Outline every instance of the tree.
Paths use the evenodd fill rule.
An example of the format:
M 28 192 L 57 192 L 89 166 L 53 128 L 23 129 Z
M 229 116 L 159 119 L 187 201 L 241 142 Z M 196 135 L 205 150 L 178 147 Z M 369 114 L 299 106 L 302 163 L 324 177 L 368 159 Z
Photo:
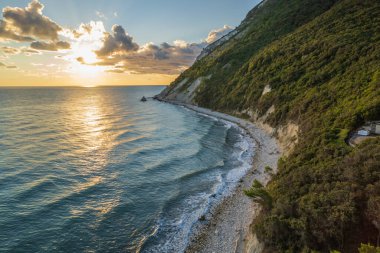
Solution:
M 255 180 L 252 185 L 250 189 L 246 190 L 244 190 L 244 192 L 247 196 L 252 198 L 254 202 L 259 203 L 264 209 L 269 211 L 272 207 L 272 198 L 263 185 L 257 180 Z

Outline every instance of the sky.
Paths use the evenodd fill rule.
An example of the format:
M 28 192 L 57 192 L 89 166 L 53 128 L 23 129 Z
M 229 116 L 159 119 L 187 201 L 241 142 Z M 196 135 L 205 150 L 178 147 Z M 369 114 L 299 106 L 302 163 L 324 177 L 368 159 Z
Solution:
M 257 0 L 149 0 L 1 0 L 0 6 L 0 86 L 72 86 L 127 85 L 167 85 L 191 65 L 203 48 L 226 34 L 239 25 L 249 11 L 260 1 Z

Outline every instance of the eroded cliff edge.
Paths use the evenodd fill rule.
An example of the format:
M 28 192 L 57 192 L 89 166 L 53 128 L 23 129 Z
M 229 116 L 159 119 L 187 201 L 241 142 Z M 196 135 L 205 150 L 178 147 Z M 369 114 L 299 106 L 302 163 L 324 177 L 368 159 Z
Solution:
M 270 209 L 260 215 L 256 221 L 255 229 L 258 233 L 258 239 L 274 252 L 298 252 L 310 250 L 323 252 L 338 249 L 344 252 L 356 252 L 361 242 L 376 244 L 376 238 L 379 231 L 375 224 L 380 224 L 380 176 L 378 170 L 380 166 L 380 139 L 375 138 L 355 148 L 346 145 L 345 140 L 349 133 L 366 122 L 380 119 L 380 2 L 368 0 L 303 0 L 266 0 L 253 9 L 239 27 L 225 38 L 211 45 L 202 54 L 192 67 L 179 76 L 177 80 L 160 94 L 157 98 L 201 106 L 250 120 L 277 138 L 285 155 L 279 162 L 278 172 L 267 188 L 273 203 Z

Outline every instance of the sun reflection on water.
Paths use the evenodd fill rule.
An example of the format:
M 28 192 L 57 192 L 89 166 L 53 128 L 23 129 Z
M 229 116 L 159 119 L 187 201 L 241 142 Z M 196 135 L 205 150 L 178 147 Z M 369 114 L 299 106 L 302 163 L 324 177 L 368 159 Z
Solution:
M 112 123 L 107 120 L 107 107 L 103 102 L 101 98 L 94 89 L 89 89 L 88 91 L 74 96 L 70 98 L 70 106 L 66 107 L 66 122 L 71 136 L 70 141 L 71 145 L 74 147 L 72 153 L 75 157 L 82 158 L 77 162 L 81 165 L 78 169 L 81 174 L 93 173 L 102 169 L 107 163 L 107 154 L 113 145 L 111 132 L 106 130 L 111 128 Z
M 82 109 L 82 115 L 79 116 L 82 120 L 83 132 L 82 140 L 83 139 L 87 149 L 91 151 L 97 150 L 105 145 L 107 140 L 107 137 L 105 133 L 105 126 L 108 122 L 103 122 L 104 120 L 101 110 L 101 103 L 97 97 L 92 97 L 85 100 L 85 104 Z
M 70 119 L 73 123 L 73 129 L 76 133 L 77 138 L 76 142 L 78 146 L 78 157 L 85 157 L 82 162 L 82 168 L 79 172 L 82 176 L 82 180 L 77 183 L 75 192 L 79 193 L 106 183 L 105 181 L 111 180 L 114 176 L 104 172 L 108 162 L 108 156 L 109 152 L 114 146 L 114 137 L 112 131 L 108 130 L 112 128 L 112 123 L 107 117 L 110 109 L 102 97 L 98 96 L 96 89 L 89 89 L 86 96 L 78 97 L 73 101 L 72 108 L 73 112 Z M 96 196 L 85 201 L 81 207 L 74 207 L 70 210 L 70 214 L 74 216 L 79 216 L 83 215 L 90 210 L 96 214 L 99 218 L 111 211 L 117 204 L 119 200 L 116 195 L 110 200 L 104 201 Z

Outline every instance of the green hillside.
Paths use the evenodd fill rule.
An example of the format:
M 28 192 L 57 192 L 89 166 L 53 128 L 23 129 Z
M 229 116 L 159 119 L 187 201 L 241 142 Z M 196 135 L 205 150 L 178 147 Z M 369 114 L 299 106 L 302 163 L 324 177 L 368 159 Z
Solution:
M 266 118 L 266 122 L 275 128 L 291 123 L 299 125 L 298 143 L 290 155 L 281 159 L 279 163 L 279 171 L 266 189 L 272 200 L 271 207 L 262 212 L 256 222 L 256 231 L 259 239 L 265 243 L 269 252 L 308 252 L 312 250 L 326 252 L 335 249 L 345 252 L 356 252 L 361 243 L 376 243 L 378 232 L 373 221 L 380 223 L 380 137 L 374 138 L 353 149 L 344 142 L 351 131 L 371 120 L 380 120 L 380 0 L 267 0 L 264 4 L 251 11 L 238 29 L 239 34 L 214 49 L 212 53 L 198 61 L 172 84 L 169 90 L 173 90 L 183 79 L 195 80 L 199 77 L 212 75 L 204 79 L 197 91 L 194 102 L 201 106 L 233 114 L 249 110 L 257 112 L 258 116 L 265 115 L 272 106 L 276 109 Z M 271 91 L 263 95 L 264 87 L 270 87 Z

